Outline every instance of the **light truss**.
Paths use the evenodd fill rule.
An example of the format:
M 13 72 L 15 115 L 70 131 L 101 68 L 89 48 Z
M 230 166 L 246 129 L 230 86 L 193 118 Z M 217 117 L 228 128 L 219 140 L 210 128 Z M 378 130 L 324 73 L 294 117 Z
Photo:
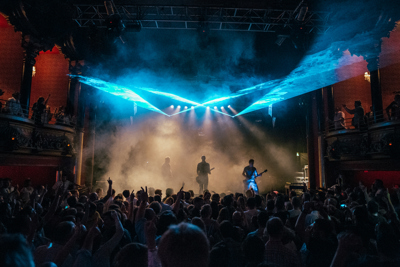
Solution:
M 274 9 L 232 8 L 219 7 L 179 6 L 116 5 L 116 13 L 119 13 L 126 25 L 135 20 L 140 20 L 144 29 L 177 29 L 196 30 L 200 27 L 205 27 L 209 30 L 232 31 L 265 32 L 277 32 L 284 30 L 291 29 L 300 25 L 307 31 L 321 34 L 326 32 L 329 28 L 328 23 L 330 12 L 316 11 L 309 10 L 304 21 L 300 23 L 296 20 L 297 10 Z M 103 28 L 107 17 L 107 13 L 104 5 L 74 4 L 75 11 L 74 21 L 81 27 L 88 27 L 92 24 Z

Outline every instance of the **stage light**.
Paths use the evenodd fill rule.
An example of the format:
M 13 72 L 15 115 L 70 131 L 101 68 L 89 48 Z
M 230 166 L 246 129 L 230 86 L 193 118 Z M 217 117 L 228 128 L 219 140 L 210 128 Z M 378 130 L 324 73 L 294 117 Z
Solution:
M 214 106 L 214 109 L 217 109 L 217 106 Z
M 174 108 L 174 105 L 171 105 L 170 108 Z
M 193 105 L 192 107 L 191 105 L 191 109 L 194 109 Z
M 209 105 L 208 107 L 207 105 L 207 109 L 210 109 Z
M 178 105 L 177 108 L 180 109 L 181 107 L 182 106 Z
M 231 108 L 231 105 L 228 105 L 228 108 Z
M 300 156 L 299 152 L 297 152 L 296 155 L 298 158 Z
M 224 106 L 221 106 L 221 109 L 224 109 Z
M 189 107 L 185 106 L 184 109 L 187 109 Z

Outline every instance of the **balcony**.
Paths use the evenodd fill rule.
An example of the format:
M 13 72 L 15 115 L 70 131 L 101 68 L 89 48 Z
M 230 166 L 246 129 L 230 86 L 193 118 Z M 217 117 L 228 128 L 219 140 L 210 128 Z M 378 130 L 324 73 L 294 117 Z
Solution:
M 387 115 L 382 112 L 379 113 L 375 122 L 367 117 L 364 120 L 363 125 L 358 125 L 358 127 L 351 126 L 351 118 L 345 120 L 345 129 L 335 129 L 334 123 L 331 123 L 329 127 L 329 131 L 325 133 L 325 138 L 327 145 L 326 155 L 330 161 L 363 160 L 390 159 L 400 159 L 400 120 L 391 118 L 390 120 Z
M 41 123 L 35 122 L 35 121 L 24 116 L 24 114 L 29 114 L 28 110 L 23 110 L 23 113 L 16 115 L 11 114 L 11 113 L 4 109 L 0 113 L 0 153 L 27 154 L 37 154 L 45 156 L 57 156 L 70 157 L 75 154 L 74 145 L 75 129 L 69 122 L 61 121 L 58 115 L 58 120 L 53 118 L 54 114 L 46 113 L 43 114 Z

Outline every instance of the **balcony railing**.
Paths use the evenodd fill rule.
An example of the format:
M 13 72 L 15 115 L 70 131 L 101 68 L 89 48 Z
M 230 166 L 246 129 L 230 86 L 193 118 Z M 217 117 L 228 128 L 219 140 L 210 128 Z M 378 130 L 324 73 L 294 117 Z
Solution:
M 66 114 L 62 107 L 55 109 L 53 113 L 48 105 L 45 110 L 40 114 L 40 118 L 34 118 L 34 112 L 33 107 L 25 107 L 17 103 L 7 103 L 8 100 L 0 99 L 1 106 L 0 113 L 2 115 L 9 115 L 27 119 L 32 120 L 34 123 L 43 125 L 48 124 L 62 125 L 65 126 L 74 127 L 76 123 L 76 117 Z
M 357 123 L 353 123 L 353 116 L 351 115 L 345 114 L 352 117 L 344 119 L 342 124 L 340 121 L 333 121 L 329 120 L 328 123 L 328 131 L 330 132 L 342 130 L 357 130 L 364 131 L 371 127 L 372 127 L 383 122 L 391 122 L 400 121 L 400 117 L 393 116 L 389 116 L 386 112 L 387 111 L 380 111 L 376 112 L 376 118 L 374 118 L 374 114 L 371 112 L 366 114 L 361 121 Z
M 374 118 L 373 114 L 368 114 L 357 124 L 353 123 L 353 118 L 345 118 L 343 127 L 338 123 L 330 122 L 327 133 L 325 131 L 325 139 L 327 142 L 327 155 L 330 160 L 358 160 L 367 159 L 390 158 L 400 158 L 400 119 L 394 116 L 390 116 L 385 112 L 379 111 Z

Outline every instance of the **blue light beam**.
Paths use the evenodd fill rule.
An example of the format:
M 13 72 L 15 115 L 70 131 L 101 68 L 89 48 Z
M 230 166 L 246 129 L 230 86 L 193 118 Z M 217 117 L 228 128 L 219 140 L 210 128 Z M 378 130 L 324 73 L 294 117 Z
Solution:
M 145 100 L 133 91 L 130 89 L 111 83 L 99 79 L 77 75 L 69 75 L 73 78 L 79 78 L 79 81 L 83 83 L 113 95 L 118 96 L 123 98 L 134 102 L 140 107 L 156 112 L 160 113 L 164 115 L 169 116 L 169 115 L 165 113 Z

